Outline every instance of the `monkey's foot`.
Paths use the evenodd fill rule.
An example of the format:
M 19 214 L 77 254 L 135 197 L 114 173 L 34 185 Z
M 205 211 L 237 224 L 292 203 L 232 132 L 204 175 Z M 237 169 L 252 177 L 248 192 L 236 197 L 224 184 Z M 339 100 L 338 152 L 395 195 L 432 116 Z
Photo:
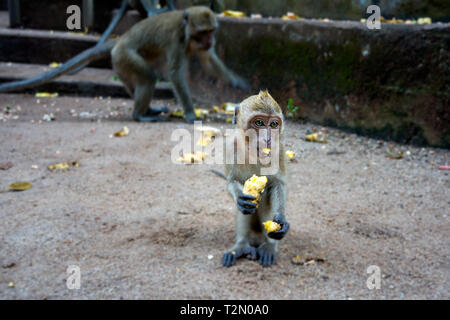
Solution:
M 161 116 L 155 115 L 157 116 L 153 116 L 139 115 L 140 116 L 133 117 L 135 121 L 142 122 L 161 122 L 170 120 L 168 118 L 168 117 Z
M 162 113 L 168 113 L 170 111 L 168 107 L 164 106 L 160 106 L 162 107 L 152 107 L 148 109 L 144 116 L 154 116 L 158 115 Z
M 237 259 L 242 257 L 245 256 L 250 255 L 251 260 L 256 260 L 257 258 L 257 253 L 256 248 L 250 246 L 246 246 L 243 248 L 239 249 L 230 251 L 224 254 L 222 258 L 222 262 L 223 266 L 228 267 L 229 267 L 235 264 Z
M 259 263 L 264 267 L 270 266 L 276 263 L 276 253 L 275 249 L 268 246 L 266 247 L 263 243 L 258 249 Z
M 186 122 L 192 124 L 195 120 L 196 122 L 197 118 L 194 112 L 190 113 L 186 113 L 185 118 Z

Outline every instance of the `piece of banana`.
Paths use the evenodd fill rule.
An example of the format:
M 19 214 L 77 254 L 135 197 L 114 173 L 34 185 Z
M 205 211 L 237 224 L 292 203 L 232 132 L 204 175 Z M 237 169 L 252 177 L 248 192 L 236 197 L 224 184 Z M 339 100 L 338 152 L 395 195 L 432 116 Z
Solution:
M 263 192 L 268 180 L 266 176 L 263 176 L 259 177 L 255 175 L 252 176 L 252 177 L 247 180 L 246 181 L 244 185 L 243 192 L 245 194 L 251 195 L 257 199 L 254 200 L 250 202 L 256 203 L 260 200 L 261 196 L 262 191 Z
M 263 223 L 263 224 L 265 228 L 268 233 L 280 230 L 281 229 L 281 225 L 273 221 L 269 220 Z

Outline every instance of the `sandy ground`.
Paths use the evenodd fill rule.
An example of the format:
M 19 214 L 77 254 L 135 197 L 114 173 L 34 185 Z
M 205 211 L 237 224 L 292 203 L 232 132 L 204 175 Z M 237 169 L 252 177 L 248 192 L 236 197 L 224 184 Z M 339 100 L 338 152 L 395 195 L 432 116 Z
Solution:
M 141 124 L 130 121 L 131 100 L 76 98 L 37 99 L 29 95 L 0 95 L 1 118 L 0 166 L 10 161 L 13 167 L 0 171 L 0 189 L 6 189 L 13 181 L 29 181 L 34 186 L 27 191 L 0 193 L 0 298 L 7 299 L 243 299 L 404 299 L 432 298 L 449 299 L 450 250 L 449 197 L 450 179 L 447 171 L 438 170 L 438 165 L 449 165 L 450 151 L 393 144 L 395 148 L 409 154 L 398 161 L 385 156 L 387 142 L 370 139 L 328 128 L 330 143 L 324 144 L 306 143 L 302 138 L 314 125 L 286 122 L 286 146 L 296 152 L 298 161 L 288 164 L 290 185 L 287 204 L 287 217 L 292 227 L 286 238 L 281 241 L 277 265 L 265 269 L 254 261 L 243 259 L 231 268 L 221 267 L 221 255 L 232 246 L 234 238 L 233 202 L 226 192 L 224 181 L 207 170 L 222 166 L 180 165 L 170 162 L 171 149 L 177 144 L 169 139 L 174 129 L 191 127 L 177 120 L 166 123 Z M 68 265 L 79 265 L 81 273 L 81 289 L 69 290 L 66 285 Z M 367 267 L 377 265 L 381 271 L 381 289 L 367 289 Z M 62 161 L 78 161 L 80 166 L 64 172 L 50 172 L 46 166 Z M 130 136 L 111 139 L 111 134 L 125 125 L 131 129 Z M 39 123 L 43 116 L 53 112 L 56 121 Z M 293 264 L 292 259 L 300 254 L 308 264 Z M 89 112 L 94 119 L 80 118 L 80 112 Z M 218 128 L 231 126 L 215 123 Z

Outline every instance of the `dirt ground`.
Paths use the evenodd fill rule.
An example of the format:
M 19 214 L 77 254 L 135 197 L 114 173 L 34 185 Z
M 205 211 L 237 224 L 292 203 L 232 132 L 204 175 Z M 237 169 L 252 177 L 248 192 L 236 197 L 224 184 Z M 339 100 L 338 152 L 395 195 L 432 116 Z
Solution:
M 33 188 L 22 192 L 0 193 L 0 299 L 319 299 L 449 299 L 450 250 L 449 197 L 450 181 L 448 171 L 439 170 L 438 165 L 449 165 L 450 151 L 393 144 L 395 149 L 405 152 L 405 158 L 397 160 L 386 157 L 385 150 L 389 143 L 327 128 L 330 142 L 326 144 L 309 143 L 302 139 L 306 131 L 314 128 L 312 124 L 286 122 L 286 146 L 296 152 L 298 161 L 289 163 L 289 185 L 287 205 L 287 218 L 291 225 L 290 233 L 282 240 L 276 265 L 265 269 L 254 261 L 242 259 L 232 268 L 221 267 L 221 255 L 232 246 L 234 239 L 233 204 L 222 179 L 209 172 L 210 168 L 223 169 L 219 166 L 181 165 L 170 162 L 170 153 L 176 143 L 169 139 L 175 128 L 193 129 L 177 119 L 166 123 L 143 124 L 131 121 L 131 100 L 63 97 L 38 99 L 30 95 L 0 95 L 0 166 L 0 189 L 6 189 L 14 181 L 29 181 Z M 81 272 L 81 289 L 69 290 L 66 285 L 68 265 L 78 265 Z M 368 290 L 366 283 L 368 278 L 367 267 L 377 265 L 381 271 L 380 289 Z M 47 166 L 63 161 L 78 161 L 79 167 L 63 172 L 50 172 Z M 129 127 L 130 135 L 121 138 L 109 137 L 125 125 Z M 54 122 L 38 121 L 51 112 L 55 117 Z M 230 124 L 212 123 L 216 127 L 229 128 Z M 291 262 L 297 256 L 301 256 L 302 265 Z

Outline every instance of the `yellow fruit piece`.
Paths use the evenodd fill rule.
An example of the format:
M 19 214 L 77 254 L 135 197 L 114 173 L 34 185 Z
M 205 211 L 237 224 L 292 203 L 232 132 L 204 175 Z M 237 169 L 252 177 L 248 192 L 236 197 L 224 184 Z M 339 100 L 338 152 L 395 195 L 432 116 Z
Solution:
M 323 138 L 321 134 L 317 133 L 313 133 L 305 136 L 305 139 L 310 142 L 325 143 L 329 142 L 327 141 L 329 140 L 323 139 Z
M 215 127 L 206 126 L 202 126 L 199 128 L 195 128 L 199 131 L 203 133 L 203 135 L 211 136 L 215 136 L 220 134 L 221 133 L 220 129 L 215 128 Z
M 8 288 L 14 288 L 15 286 L 14 282 L 9 282 L 8 284 Z
M 236 104 L 231 102 L 226 102 L 221 105 L 221 111 L 227 114 L 234 115 L 236 107 Z
M 291 12 L 287 12 L 286 15 L 284 15 L 282 16 L 282 20 L 300 20 L 301 18 L 294 13 Z
M 43 92 L 39 92 L 35 94 L 35 97 L 40 98 L 45 97 L 49 97 L 53 98 L 58 97 L 58 93 L 53 93 Z
M 200 108 L 194 108 L 194 112 L 197 118 L 203 118 L 207 115 L 209 114 L 209 110 L 208 109 Z
M 206 135 L 202 136 L 197 142 L 197 145 L 199 145 L 203 147 L 206 147 L 212 144 L 213 140 L 212 141 L 212 136 Z
M 178 158 L 178 162 L 185 163 L 196 163 L 203 162 L 204 158 L 208 155 L 207 153 L 196 151 L 198 152 L 192 153 L 188 153 Z
M 271 150 L 270 148 L 263 148 L 262 151 L 266 154 L 270 154 Z
M 263 224 L 265 228 L 268 233 L 276 231 L 281 230 L 281 225 L 273 221 L 269 220 L 263 223 Z
M 26 182 L 16 182 L 11 184 L 10 183 L 9 189 L 15 191 L 23 191 L 31 188 L 33 186 L 30 183 Z
M 51 171 L 53 171 L 57 169 L 60 170 L 64 170 L 69 168 L 69 164 L 66 162 L 61 162 L 63 163 L 59 163 L 52 165 L 48 166 L 48 169 Z
M 286 154 L 287 157 L 291 160 L 293 160 L 295 157 L 295 152 L 291 150 L 287 150 L 285 154 Z
M 256 199 L 252 201 L 250 202 L 256 203 L 260 200 L 261 196 L 262 191 L 263 192 L 268 180 L 266 176 L 263 176 L 259 177 L 255 175 L 252 176 L 252 177 L 247 180 L 246 181 L 244 185 L 243 192 L 245 194 L 250 195 L 256 198 Z
M 117 137 L 121 137 L 126 136 L 128 135 L 130 131 L 128 127 L 126 126 L 125 126 L 119 131 L 114 133 L 114 136 Z
M 418 24 L 431 24 L 432 20 L 430 19 L 432 18 L 426 17 L 423 18 L 419 18 L 417 21 Z
M 231 17 L 245 17 L 245 13 L 239 11 L 227 10 L 226 10 L 222 13 L 226 16 Z
M 209 111 L 209 113 L 220 113 L 221 111 L 221 110 L 218 106 L 214 105 Z
M 184 116 L 184 111 L 181 109 L 176 109 L 176 110 L 170 113 L 170 116 L 178 118 L 183 118 Z
M 60 66 L 62 64 L 57 62 L 53 62 L 49 64 L 49 67 L 52 68 L 56 68 Z

